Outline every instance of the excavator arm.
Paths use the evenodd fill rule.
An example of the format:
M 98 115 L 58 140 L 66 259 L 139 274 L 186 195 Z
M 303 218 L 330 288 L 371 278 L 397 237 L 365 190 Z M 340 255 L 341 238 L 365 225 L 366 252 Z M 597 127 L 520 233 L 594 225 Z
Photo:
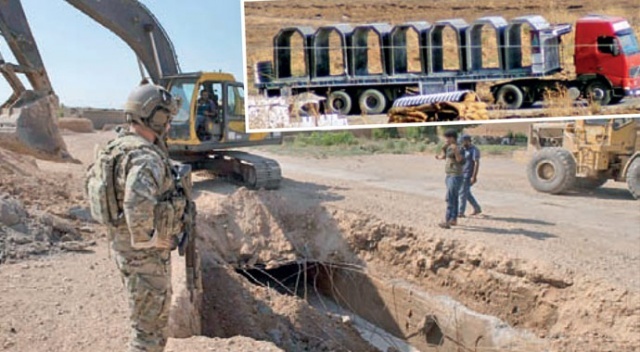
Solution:
M 32 34 L 20 0 L 6 0 L 0 2 L 0 30 L 10 48 L 19 64 L 10 66 L 9 71 L 11 72 L 24 74 L 35 91 L 46 93 L 51 93 L 53 90 L 35 41 Z M 0 65 L 6 65 L 4 59 L 0 58 Z
M 0 72 L 14 92 L 0 108 L 0 142 L 8 139 L 13 146 L 17 143 L 40 154 L 65 159 L 69 157 L 65 144 L 60 135 L 56 121 L 59 104 L 34 38 L 20 0 L 0 0 L 0 33 L 5 39 L 17 62 L 8 64 L 0 53 Z M 136 0 L 65 0 L 70 4 L 121 38 L 135 53 L 141 67 L 141 74 L 145 77 L 143 66 L 152 82 L 162 85 L 164 77 L 178 75 L 180 70 L 173 46 L 167 34 L 153 14 L 142 4 Z M 31 85 L 30 90 L 24 85 L 17 74 L 23 74 Z
M 65 0 L 70 4 L 121 38 L 135 53 L 154 83 L 160 84 L 163 77 L 176 75 L 180 73 L 180 69 L 172 42 L 159 22 L 146 6 L 135 0 L 119 0 L 115 1 L 93 0 Z
M 18 63 L 7 63 L 0 54 L 0 71 L 14 92 L 0 108 L 0 144 L 13 148 L 30 150 L 38 155 L 55 159 L 71 159 L 66 149 L 66 145 L 59 132 L 56 117 L 59 104 L 46 71 L 35 41 L 32 34 L 20 0 L 1 0 L 0 5 L 0 31 Z M 17 74 L 23 74 L 27 79 L 32 89 L 27 89 Z

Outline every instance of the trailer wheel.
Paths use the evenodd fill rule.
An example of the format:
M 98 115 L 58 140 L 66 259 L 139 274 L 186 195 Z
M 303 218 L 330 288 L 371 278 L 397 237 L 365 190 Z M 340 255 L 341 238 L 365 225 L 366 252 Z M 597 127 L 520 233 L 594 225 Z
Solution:
M 352 106 L 352 101 L 350 95 L 343 91 L 332 91 L 328 98 L 328 105 L 332 111 L 341 115 L 347 115 L 351 112 Z
M 587 87 L 587 97 L 592 101 L 597 103 L 602 106 L 609 105 L 612 99 L 612 91 L 610 86 L 605 82 L 601 80 L 593 80 Z
M 629 190 L 634 197 L 636 199 L 640 200 L 640 158 L 636 158 L 631 164 L 627 170 L 626 179 Z
M 520 88 L 515 85 L 511 84 L 506 84 L 499 89 L 497 93 L 496 99 L 497 103 L 504 106 L 509 109 L 518 109 L 522 107 L 524 100 L 524 94 Z
M 370 115 L 381 114 L 385 110 L 387 103 L 386 97 L 379 90 L 373 89 L 368 89 L 361 94 L 359 98 L 359 105 L 362 112 Z
M 558 194 L 566 191 L 574 187 L 576 178 L 576 164 L 574 158 L 568 150 L 561 148 L 543 148 L 535 153 L 528 165 L 527 170 L 528 178 L 530 183 L 534 189 L 540 192 L 554 194 Z

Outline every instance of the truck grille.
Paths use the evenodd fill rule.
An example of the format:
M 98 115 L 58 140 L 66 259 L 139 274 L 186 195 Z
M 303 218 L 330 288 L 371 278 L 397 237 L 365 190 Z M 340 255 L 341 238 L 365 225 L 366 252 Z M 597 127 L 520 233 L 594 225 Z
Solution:
M 640 77 L 640 66 L 635 66 L 630 69 L 630 73 L 629 74 L 630 78 Z

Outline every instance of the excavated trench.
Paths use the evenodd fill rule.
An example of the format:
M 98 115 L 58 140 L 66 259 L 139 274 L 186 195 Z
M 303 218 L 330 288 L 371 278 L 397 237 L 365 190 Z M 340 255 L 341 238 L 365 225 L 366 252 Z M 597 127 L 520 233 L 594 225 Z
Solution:
M 355 267 L 334 265 L 320 262 L 292 262 L 270 269 L 257 266 L 250 269 L 236 269 L 238 273 L 252 284 L 272 289 L 284 295 L 297 296 L 319 311 L 335 317 L 356 329 L 363 339 L 379 351 L 478 351 L 521 350 L 540 351 L 544 349 L 540 340 L 530 333 L 515 329 L 497 318 L 475 312 L 446 296 L 432 295 L 401 279 L 384 280 Z
M 203 266 L 204 297 L 202 315 L 202 334 L 212 337 L 246 336 L 259 340 L 268 340 L 287 351 L 501 351 L 505 350 L 546 351 L 550 341 L 539 337 L 557 321 L 557 307 L 546 300 L 543 290 L 561 290 L 572 283 L 525 267 L 520 263 L 496 257 L 484 248 L 467 246 L 457 242 L 417 232 L 409 227 L 384 223 L 371 215 L 328 208 L 299 197 L 286 198 L 276 193 L 240 190 L 220 201 L 212 202 L 209 209 L 202 211 L 198 231 L 209 234 L 201 239 L 208 254 Z

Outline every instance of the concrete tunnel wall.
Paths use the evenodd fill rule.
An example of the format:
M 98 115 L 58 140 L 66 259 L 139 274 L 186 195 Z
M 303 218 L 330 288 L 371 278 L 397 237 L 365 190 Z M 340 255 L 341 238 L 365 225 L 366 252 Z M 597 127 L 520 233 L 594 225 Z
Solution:
M 523 16 L 512 19 L 505 29 L 504 34 L 505 51 L 504 56 L 504 66 L 506 70 L 524 69 L 532 72 L 533 59 L 531 66 L 525 67 L 523 63 L 523 55 L 522 30 L 524 26 L 529 26 L 532 34 L 529 40 L 529 44 L 533 52 L 534 46 L 539 46 L 539 31 L 550 28 L 550 24 L 541 16 Z
M 339 75 L 346 75 L 348 72 L 349 55 L 350 51 L 346 49 L 351 46 L 353 29 L 350 25 L 343 24 L 339 25 L 320 27 L 315 33 L 312 40 L 314 53 L 313 56 L 314 58 L 312 74 L 313 77 L 327 77 L 331 76 L 331 54 L 330 40 L 331 34 L 336 33 L 339 37 L 341 42 L 341 46 L 339 49 L 341 53 L 343 64 L 343 73 Z
M 390 35 L 391 50 L 389 50 L 390 58 L 390 74 L 403 74 L 410 73 L 410 69 L 408 51 L 408 40 L 407 35 L 409 31 L 413 31 L 417 34 L 418 40 L 418 46 L 420 61 L 420 73 L 428 73 L 428 47 L 429 37 L 431 30 L 431 25 L 427 22 L 410 22 L 404 24 L 398 25 L 393 28 Z
M 504 69 L 504 62 L 503 58 L 505 45 L 504 35 L 505 29 L 508 25 L 508 23 L 504 18 L 497 16 L 481 17 L 473 22 L 466 31 L 466 43 L 468 43 L 468 48 L 466 55 L 467 71 L 479 71 L 488 69 L 483 61 L 483 52 L 482 31 L 485 26 L 490 26 L 494 29 L 497 44 L 498 66 L 500 70 Z
M 365 76 L 371 74 L 370 69 L 369 54 L 368 37 L 373 32 L 378 38 L 379 51 L 381 67 L 381 74 L 387 74 L 392 71 L 389 66 L 390 62 L 388 52 L 390 47 L 389 38 L 392 27 L 388 24 L 384 23 L 376 23 L 378 24 L 364 25 L 355 27 L 352 34 L 352 46 L 350 49 L 352 61 L 350 59 L 349 72 L 355 76 Z
M 443 40 L 443 32 L 445 28 L 449 28 L 453 29 L 456 35 L 456 44 L 458 49 L 459 71 L 464 71 L 466 64 L 466 37 L 465 33 L 469 26 L 463 19 L 451 19 L 447 20 L 442 20 L 435 23 L 429 37 L 429 61 L 430 65 L 428 74 L 444 72 L 444 49 L 446 44 Z
M 291 39 L 294 35 L 298 35 L 302 39 L 303 45 L 304 62 L 305 76 L 311 74 L 309 69 L 313 64 L 313 37 L 314 31 L 312 27 L 299 26 L 282 28 L 273 39 L 274 52 L 275 74 L 276 78 L 286 78 L 293 77 L 293 67 Z
M 481 17 L 470 24 L 461 19 L 447 19 L 438 21 L 433 24 L 423 21 L 405 23 L 394 26 L 384 23 L 369 24 L 353 27 L 348 24 L 339 24 L 319 27 L 314 33 L 313 28 L 304 26 L 285 27 L 274 38 L 274 58 L 275 74 L 277 78 L 292 78 L 291 38 L 295 35 L 300 35 L 303 39 L 305 76 L 312 78 L 325 78 L 333 76 L 366 76 L 373 75 L 370 71 L 368 36 L 372 33 L 378 37 L 382 72 L 375 74 L 390 75 L 416 73 L 429 75 L 442 73 L 447 74 L 458 72 L 480 72 L 485 69 L 496 70 L 485 67 L 482 55 L 482 30 L 486 25 L 495 28 L 499 70 L 527 69 L 532 73 L 541 72 L 557 64 L 557 38 L 556 34 L 543 35 L 544 31 L 552 27 L 542 16 L 524 16 L 508 21 L 498 16 Z M 532 66 L 523 67 L 523 59 L 521 33 L 524 25 L 529 25 L 532 31 L 531 46 L 541 49 L 539 57 L 532 54 Z M 408 31 L 415 31 L 418 36 L 421 72 L 409 72 L 408 41 L 407 35 Z M 445 70 L 445 47 L 455 46 L 457 54 L 457 70 Z M 339 52 L 342 59 L 342 68 L 332 74 L 332 66 L 331 57 L 333 52 Z M 455 43 L 445 43 L 443 33 L 448 28 L 453 29 L 456 38 Z M 334 33 L 340 40 L 340 47 L 331 46 L 331 37 Z

